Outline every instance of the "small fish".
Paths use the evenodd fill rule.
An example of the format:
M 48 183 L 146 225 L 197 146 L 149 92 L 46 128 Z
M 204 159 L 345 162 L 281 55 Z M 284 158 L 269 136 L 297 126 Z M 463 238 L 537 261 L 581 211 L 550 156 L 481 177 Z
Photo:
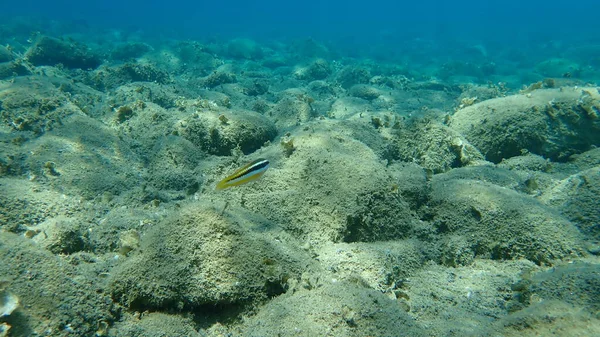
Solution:
M 234 173 L 220 181 L 216 186 L 216 190 L 221 190 L 229 187 L 241 185 L 254 180 L 260 178 L 269 167 L 269 161 L 261 158 L 251 162 L 235 171 Z

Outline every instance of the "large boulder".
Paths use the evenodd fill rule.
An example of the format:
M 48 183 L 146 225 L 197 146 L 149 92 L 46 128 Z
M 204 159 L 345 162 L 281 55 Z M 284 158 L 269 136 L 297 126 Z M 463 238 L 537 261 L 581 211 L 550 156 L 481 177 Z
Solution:
M 308 258 L 304 252 L 289 243 L 295 241 L 261 217 L 226 205 L 215 205 L 204 203 L 196 203 L 184 207 L 175 215 L 156 225 L 142 240 L 139 254 L 131 256 L 112 273 L 110 291 L 114 299 L 135 310 L 159 309 L 169 311 L 175 308 L 193 310 L 206 305 L 241 303 L 264 299 L 284 292 L 283 285 L 288 277 L 297 277 Z
M 80 68 L 84 69 L 95 68 L 101 64 L 101 60 L 99 56 L 90 51 L 88 47 L 80 42 L 63 40 L 45 36 L 41 36 L 30 48 L 25 55 L 26 59 L 33 64 L 37 66 L 46 65 L 56 65 L 61 64 L 68 68 Z
M 452 116 L 449 125 L 453 130 L 457 131 L 484 154 L 487 160 L 497 163 L 504 159 L 519 155 L 525 150 L 554 160 L 564 160 L 573 154 L 583 152 L 594 146 L 600 145 L 600 94 L 597 88 L 586 87 L 582 88 L 542 89 L 531 92 L 493 99 L 472 105 L 459 110 Z
M 600 208 L 598 202 L 598 198 L 600 195 L 600 166 L 598 166 L 570 176 L 560 182 L 552 188 L 545 192 L 540 198 L 542 202 L 557 209 L 566 217 L 576 224 L 583 233 L 596 239 L 600 239 Z
M 582 254 L 581 235 L 574 225 L 555 211 L 530 196 L 499 186 L 478 180 L 464 179 L 447 179 L 446 174 L 434 175 L 429 210 L 435 230 L 442 235 L 442 262 L 449 265 L 460 265 L 468 263 L 474 257 L 480 257 L 496 259 L 514 259 L 525 258 L 538 264 L 547 264 L 562 258 Z
M 207 153 L 224 156 L 232 154 L 232 151 L 238 148 L 245 154 L 251 153 L 262 147 L 265 143 L 274 139 L 277 134 L 275 126 L 271 121 L 262 115 L 249 111 L 233 111 L 227 110 L 219 113 L 215 111 L 205 111 L 197 113 L 176 124 L 177 133 Z

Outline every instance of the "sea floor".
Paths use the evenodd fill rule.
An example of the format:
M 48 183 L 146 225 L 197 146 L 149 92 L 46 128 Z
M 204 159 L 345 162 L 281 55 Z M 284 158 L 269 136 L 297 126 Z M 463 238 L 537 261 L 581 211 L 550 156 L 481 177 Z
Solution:
M 133 33 L 83 30 L 21 21 L 0 25 L 0 336 L 600 336 L 600 88 L 600 45 L 560 46 L 561 53 L 535 46 L 489 48 L 476 42 L 442 48 L 431 41 L 407 41 L 404 51 L 347 56 L 343 49 L 317 40 L 260 41 L 244 38 L 203 40 L 152 38 Z M 222 190 L 214 190 L 217 183 L 244 165 L 263 157 L 270 166 L 260 179 Z

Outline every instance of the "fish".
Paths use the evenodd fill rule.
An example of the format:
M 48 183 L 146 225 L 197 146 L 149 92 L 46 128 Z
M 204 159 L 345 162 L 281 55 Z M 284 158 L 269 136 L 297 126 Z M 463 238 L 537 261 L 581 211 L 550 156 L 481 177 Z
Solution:
M 265 172 L 269 167 L 269 160 L 262 158 L 255 160 L 238 169 L 232 174 L 217 183 L 216 190 L 220 190 L 228 188 L 233 186 L 237 186 L 259 179 Z

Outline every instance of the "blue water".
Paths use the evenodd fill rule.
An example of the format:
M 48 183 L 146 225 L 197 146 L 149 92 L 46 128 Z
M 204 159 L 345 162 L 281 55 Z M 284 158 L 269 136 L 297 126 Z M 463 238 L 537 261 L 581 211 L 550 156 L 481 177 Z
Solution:
M 508 42 L 544 39 L 600 39 L 597 22 L 600 2 L 592 0 L 584 0 L 573 2 L 557 1 L 521 1 L 517 0 L 497 1 L 444 1 L 440 0 L 422 1 L 304 1 L 298 2 L 278 1 L 98 1 L 14 1 L 2 7 L 3 16 L 34 15 L 60 20 L 70 20 L 77 23 L 121 29 L 140 29 L 149 33 L 174 33 L 191 37 L 211 35 L 245 35 L 251 37 L 313 36 L 318 38 L 371 40 L 369 39 L 389 39 L 391 48 L 402 37 L 420 38 L 427 37 L 436 37 L 440 39 L 466 38 Z
M 532 76 L 525 74 L 516 79 L 510 79 L 520 73 L 528 73 L 538 64 L 554 58 L 563 58 L 577 63 L 577 68 L 571 76 L 594 84 L 600 80 L 600 36 L 598 32 L 597 15 L 600 11 L 600 1 L 586 0 L 568 3 L 563 1 L 440 1 L 305 1 L 299 2 L 277 1 L 204 1 L 95 1 L 79 2 L 62 0 L 49 2 L 28 0 L 13 3 L 4 7 L 0 17 L 9 22 L 19 17 L 39 19 L 39 27 L 31 28 L 31 22 L 26 21 L 22 37 L 9 36 L 22 44 L 30 32 L 37 30 L 51 36 L 71 36 L 80 42 L 113 30 L 116 41 L 108 41 L 107 50 L 113 42 L 130 42 L 133 37 L 147 41 L 157 38 L 163 41 L 173 39 L 210 40 L 221 42 L 240 37 L 249 38 L 261 43 L 277 41 L 287 44 L 299 39 L 310 38 L 329 48 L 331 60 L 346 57 L 367 58 L 410 66 L 414 78 L 437 76 L 444 80 L 448 79 L 444 74 L 438 75 L 437 70 L 441 65 L 454 62 L 474 64 L 478 67 L 493 64 L 495 77 L 480 77 L 475 82 L 507 82 L 514 88 L 537 81 L 544 77 L 560 77 L 561 71 Z M 453 65 L 451 75 L 471 76 L 470 71 L 462 71 Z M 8 36 L 0 37 L 0 43 L 14 45 Z

